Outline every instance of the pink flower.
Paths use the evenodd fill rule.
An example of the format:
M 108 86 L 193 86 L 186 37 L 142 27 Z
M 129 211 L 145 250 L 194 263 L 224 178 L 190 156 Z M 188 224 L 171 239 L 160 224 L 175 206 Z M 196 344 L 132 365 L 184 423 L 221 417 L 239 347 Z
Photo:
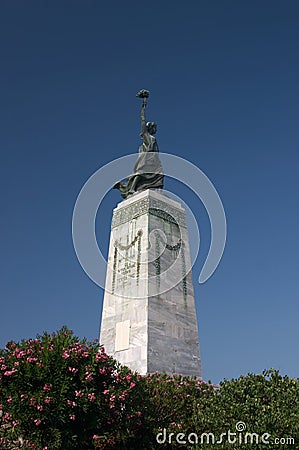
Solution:
M 75 416 L 76 415 L 72 414 L 69 416 L 70 420 L 75 421 Z
M 43 410 L 43 406 L 42 405 L 38 405 L 37 408 L 38 411 L 42 411 Z
M 24 357 L 26 354 L 26 352 L 22 350 L 16 349 L 15 354 L 16 352 L 16 358 L 20 359 Z
M 106 355 L 106 354 L 99 351 L 96 355 L 96 361 L 99 362 L 103 362 L 107 360 L 108 359 L 108 355 Z
M 88 381 L 92 381 L 93 379 L 93 377 L 91 373 L 87 372 L 86 372 L 85 376 L 85 380 Z
M 48 396 L 47 396 L 44 401 L 44 403 L 49 404 L 51 400 L 52 399 Z
M 98 439 L 100 437 L 98 435 L 94 434 L 93 437 L 94 440 Z
M 139 417 L 143 416 L 142 415 L 142 414 L 139 410 L 137 413 L 138 418 Z
M 10 420 L 12 417 L 12 415 L 8 413 L 5 413 L 4 418 L 6 420 Z
M 41 424 L 41 420 L 39 419 L 35 419 L 34 422 L 35 425 L 38 426 Z
M 48 392 L 51 391 L 52 387 L 53 387 L 52 384 L 45 384 L 43 388 L 43 390 Z
M 14 427 L 18 426 L 19 422 L 20 421 L 14 420 L 12 423 Z
M 75 396 L 78 397 L 83 397 L 84 395 L 84 394 L 80 389 L 79 391 L 75 391 Z
M 131 382 L 130 384 L 130 388 L 134 388 L 136 385 L 136 383 L 135 382 Z
M 11 395 L 9 398 L 8 396 L 7 402 L 10 403 L 11 403 L 13 399 L 12 399 Z
M 38 360 L 38 358 L 36 357 L 27 357 L 27 362 L 32 363 L 36 363 Z
M 96 399 L 96 397 L 94 393 L 90 393 L 92 394 L 88 394 L 88 398 L 90 402 L 94 402 Z
M 76 402 L 69 400 L 67 400 L 67 404 L 72 407 L 76 407 L 77 406 Z
M 18 370 L 13 368 L 11 371 L 6 371 L 4 372 L 4 376 L 10 376 L 17 372 L 18 372 Z
M 104 396 L 105 395 L 109 394 L 109 389 L 108 391 L 107 389 L 103 391 Z
M 62 355 L 63 360 L 64 359 L 66 359 L 70 358 L 70 354 L 69 351 L 65 350 Z
M 68 370 L 73 373 L 74 373 L 74 374 L 78 372 L 78 369 L 73 367 L 68 367 Z

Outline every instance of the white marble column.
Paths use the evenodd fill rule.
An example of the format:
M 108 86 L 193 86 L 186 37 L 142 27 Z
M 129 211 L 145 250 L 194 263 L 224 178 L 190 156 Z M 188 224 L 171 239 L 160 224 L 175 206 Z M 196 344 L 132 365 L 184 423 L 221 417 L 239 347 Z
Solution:
M 201 378 L 201 370 L 195 304 L 191 269 L 189 243 L 184 208 L 177 202 L 169 198 L 160 191 L 148 189 L 123 201 L 114 210 L 112 222 L 104 299 L 100 338 L 100 343 L 104 345 L 106 352 L 122 363 L 142 374 L 155 372 L 178 373 Z

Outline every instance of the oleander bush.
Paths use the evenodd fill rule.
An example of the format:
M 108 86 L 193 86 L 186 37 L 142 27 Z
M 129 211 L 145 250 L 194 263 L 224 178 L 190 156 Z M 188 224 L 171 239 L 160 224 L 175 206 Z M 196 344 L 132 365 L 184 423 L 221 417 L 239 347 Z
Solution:
M 271 448 L 282 448 L 299 449 L 299 380 L 281 376 L 275 369 L 259 375 L 250 374 L 233 380 L 224 380 L 218 387 L 193 378 L 162 374 L 140 375 L 121 365 L 105 353 L 103 347 L 76 337 L 65 327 L 56 333 L 39 335 L 34 339 L 8 343 L 5 349 L 0 350 L 0 449 L 74 450 L 121 449 L 140 450 L 182 448 L 214 449 L 215 447 L 233 450 L 246 447 L 243 442 L 228 443 L 227 434 L 229 429 L 239 439 L 240 434 L 236 430 L 236 424 L 242 422 L 247 427 L 241 434 L 243 439 L 246 431 L 262 435 L 268 432 L 270 444 L 253 442 L 248 448 L 254 449 Z M 274 444 L 274 439 L 284 439 L 291 436 L 295 441 L 290 445 Z M 221 444 L 215 442 L 220 439 L 221 433 L 226 434 Z M 213 433 L 216 439 L 213 443 L 208 433 Z
M 139 376 L 106 355 L 103 348 L 94 343 L 88 343 L 73 336 L 70 330 L 64 328 L 56 334 L 45 334 L 34 339 L 24 340 L 20 343 L 10 342 L 0 354 L 0 399 L 2 414 L 2 425 L 0 437 L 0 445 L 5 449 L 5 443 L 19 440 L 19 447 L 25 449 L 55 450 L 60 449 L 64 450 L 104 448 L 113 448 L 118 445 L 121 447 L 124 439 L 126 444 L 130 445 L 131 435 L 133 440 L 138 439 L 140 424 L 140 413 L 136 407 L 140 399 L 137 383 Z

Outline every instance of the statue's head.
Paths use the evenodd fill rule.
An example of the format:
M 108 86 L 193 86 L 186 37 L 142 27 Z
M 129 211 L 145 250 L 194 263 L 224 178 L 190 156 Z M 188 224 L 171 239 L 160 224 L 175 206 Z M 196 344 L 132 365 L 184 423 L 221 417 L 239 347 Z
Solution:
M 147 122 L 146 126 L 149 133 L 150 134 L 152 135 L 156 133 L 157 129 L 157 124 L 154 122 Z

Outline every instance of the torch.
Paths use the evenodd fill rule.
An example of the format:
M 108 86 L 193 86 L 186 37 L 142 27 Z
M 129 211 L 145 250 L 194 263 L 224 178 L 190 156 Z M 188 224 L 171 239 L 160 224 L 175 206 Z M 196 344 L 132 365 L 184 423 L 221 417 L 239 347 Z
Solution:
M 147 106 L 146 105 L 147 99 L 149 96 L 150 92 L 147 90 L 143 89 L 139 91 L 136 95 L 136 97 L 144 99 L 143 100 L 142 108 L 143 107 Z

